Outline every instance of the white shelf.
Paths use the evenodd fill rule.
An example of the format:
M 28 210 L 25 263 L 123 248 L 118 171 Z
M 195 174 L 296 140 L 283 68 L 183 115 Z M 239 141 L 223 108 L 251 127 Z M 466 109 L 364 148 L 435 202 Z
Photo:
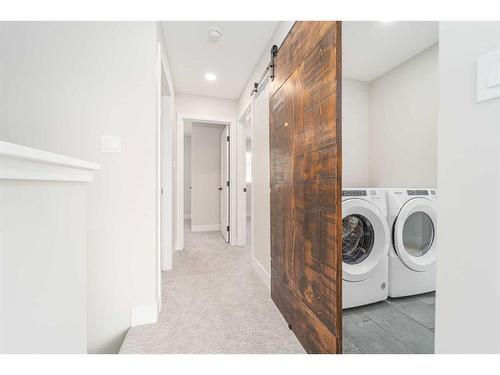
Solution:
M 0 141 L 0 180 L 22 180 L 45 181 L 87 182 L 93 181 L 93 172 L 101 169 L 98 164 L 53 153 L 32 148 L 11 143 Z

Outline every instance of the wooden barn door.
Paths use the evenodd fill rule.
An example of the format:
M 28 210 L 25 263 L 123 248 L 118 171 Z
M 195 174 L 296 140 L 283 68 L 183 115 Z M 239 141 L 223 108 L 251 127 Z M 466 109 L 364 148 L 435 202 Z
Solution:
M 271 204 L 271 290 L 272 298 L 293 331 L 308 353 L 342 353 L 342 307 L 341 288 L 342 282 L 341 147 L 341 22 L 296 22 L 279 50 L 275 60 L 275 77 L 270 86 L 270 154 Z

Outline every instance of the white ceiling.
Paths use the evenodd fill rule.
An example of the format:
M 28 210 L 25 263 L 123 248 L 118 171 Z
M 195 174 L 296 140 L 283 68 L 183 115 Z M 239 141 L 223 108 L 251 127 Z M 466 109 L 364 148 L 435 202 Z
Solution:
M 415 21 L 403 22 L 357 21 L 344 21 L 342 31 L 342 76 L 364 81 L 371 81 L 438 42 L 438 22 L 425 22 Z
M 269 41 L 278 24 L 278 21 L 164 21 L 163 27 L 169 60 L 171 66 L 176 92 L 202 95 L 230 99 L 238 99 L 253 70 Z M 222 32 L 222 39 L 217 43 L 211 43 L 208 39 L 208 30 L 212 27 L 218 27 Z M 217 80 L 213 82 L 206 81 L 204 75 L 208 72 L 216 74 Z

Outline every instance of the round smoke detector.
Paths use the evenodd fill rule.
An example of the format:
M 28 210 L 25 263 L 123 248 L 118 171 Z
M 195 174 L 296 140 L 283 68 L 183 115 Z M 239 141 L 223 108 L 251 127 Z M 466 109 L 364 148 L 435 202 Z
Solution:
M 208 38 L 210 42 L 215 43 L 219 42 L 222 36 L 221 30 L 217 28 L 213 27 L 208 30 Z

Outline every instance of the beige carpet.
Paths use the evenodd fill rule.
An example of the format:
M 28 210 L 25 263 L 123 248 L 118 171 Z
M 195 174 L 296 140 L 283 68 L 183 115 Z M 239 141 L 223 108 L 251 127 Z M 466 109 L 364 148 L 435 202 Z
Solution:
M 190 233 L 186 228 L 185 250 L 174 253 L 172 271 L 164 272 L 162 279 L 162 295 L 163 310 L 156 324 L 134 327 L 129 330 L 119 353 L 304 353 L 303 349 L 291 331 L 270 298 L 269 291 L 252 267 L 250 249 L 244 248 L 232 247 L 225 243 L 219 232 Z

